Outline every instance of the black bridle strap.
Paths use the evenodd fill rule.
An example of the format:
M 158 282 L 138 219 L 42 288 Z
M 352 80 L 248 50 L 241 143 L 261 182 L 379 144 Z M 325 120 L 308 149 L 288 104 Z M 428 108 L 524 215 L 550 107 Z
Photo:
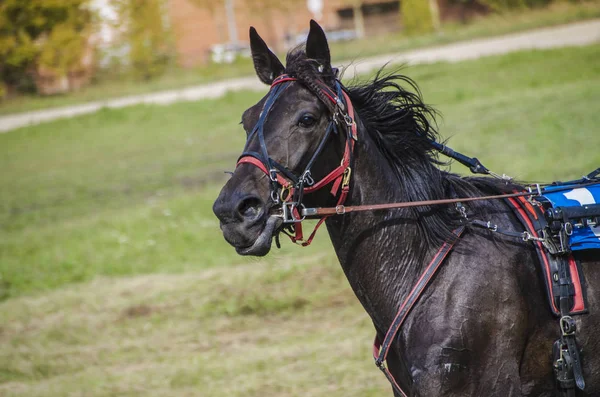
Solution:
M 444 243 L 432 259 L 421 275 L 419 279 L 401 305 L 382 342 L 376 335 L 374 342 L 373 354 L 377 367 L 381 370 L 392 385 L 393 389 L 402 396 L 407 397 L 407 395 L 395 379 L 385 364 L 391 346 L 399 331 L 411 310 L 429 284 L 435 274 L 464 231 L 466 226 L 461 226 L 453 231 L 453 235 L 451 240 Z
M 260 115 L 257 123 L 247 138 L 247 142 L 250 142 L 252 137 L 256 134 L 259 139 L 259 144 L 262 152 L 263 160 L 270 173 L 273 167 L 268 152 L 263 132 L 263 127 L 267 117 L 271 110 L 273 105 L 283 91 L 287 88 L 287 83 L 286 84 L 273 86 L 271 91 L 265 103 Z

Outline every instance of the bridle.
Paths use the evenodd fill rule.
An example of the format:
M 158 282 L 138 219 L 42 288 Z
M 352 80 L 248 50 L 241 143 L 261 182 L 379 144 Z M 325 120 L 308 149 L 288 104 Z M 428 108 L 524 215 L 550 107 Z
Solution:
M 323 97 L 327 98 L 326 107 L 331 111 L 331 119 L 319 144 L 302 172 L 299 176 L 285 166 L 279 163 L 269 156 L 264 135 L 264 124 L 274 104 L 283 92 L 294 82 L 303 82 L 298 78 L 283 74 L 274 80 L 257 122 L 247 138 L 246 148 L 256 136 L 260 147 L 260 152 L 244 150 L 237 162 L 237 167 L 241 164 L 250 164 L 257 167 L 268 176 L 270 185 L 270 197 L 273 203 L 281 206 L 281 215 L 284 226 L 283 232 L 288 235 L 293 242 L 306 246 L 310 244 L 318 229 L 329 215 L 321 216 L 309 238 L 304 241 L 301 222 L 305 219 L 303 202 L 304 194 L 311 194 L 331 184 L 330 192 L 334 197 L 338 197 L 336 206 L 343 206 L 348 195 L 354 155 L 354 147 L 357 140 L 357 127 L 354 117 L 354 109 L 349 97 L 340 81 L 336 77 L 333 90 L 321 80 L 317 80 L 315 85 L 319 90 L 319 98 Z M 324 148 L 332 133 L 336 134 L 342 129 L 345 133 L 345 148 L 340 164 L 320 180 L 315 181 L 312 176 L 312 167 Z M 310 85 L 304 84 L 309 90 L 313 91 Z

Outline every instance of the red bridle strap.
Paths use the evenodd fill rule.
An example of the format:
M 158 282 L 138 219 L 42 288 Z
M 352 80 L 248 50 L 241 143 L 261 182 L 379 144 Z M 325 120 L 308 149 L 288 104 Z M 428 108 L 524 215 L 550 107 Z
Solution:
M 255 157 L 251 156 L 243 156 L 237 161 L 236 167 L 241 164 L 246 163 L 251 164 L 257 167 L 267 175 L 270 176 L 269 172 L 263 162 Z M 285 188 L 291 187 L 292 184 L 285 178 L 281 174 L 277 173 L 276 176 L 278 183 Z

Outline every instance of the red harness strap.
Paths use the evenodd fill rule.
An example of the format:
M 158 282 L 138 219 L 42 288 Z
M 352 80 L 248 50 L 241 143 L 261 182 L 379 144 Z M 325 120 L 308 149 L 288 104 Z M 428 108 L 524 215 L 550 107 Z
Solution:
M 407 395 L 397 382 L 393 376 L 385 365 L 389 350 L 395 338 L 409 313 L 424 291 L 444 260 L 464 231 L 465 227 L 461 226 L 453 231 L 454 236 L 451 241 L 445 242 L 434 256 L 429 264 L 422 273 L 419 279 L 403 302 L 398 312 L 384 338 L 382 343 L 376 335 L 374 342 L 373 354 L 377 367 L 381 370 L 392 385 L 393 389 L 402 396 L 407 397 Z
M 238 161 L 236 167 L 243 163 L 251 164 L 257 167 L 266 174 L 269 175 L 269 173 L 263 162 L 256 158 L 252 156 L 242 156 Z M 276 173 L 277 182 L 285 188 L 289 187 L 293 190 L 291 183 L 280 174 Z

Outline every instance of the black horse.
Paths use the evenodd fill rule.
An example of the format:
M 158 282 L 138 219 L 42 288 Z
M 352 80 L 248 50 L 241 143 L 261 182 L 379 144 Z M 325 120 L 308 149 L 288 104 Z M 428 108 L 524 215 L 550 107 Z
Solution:
M 433 111 L 423 103 L 414 83 L 402 75 L 380 73 L 369 83 L 345 88 L 338 85 L 324 31 L 313 21 L 305 48 L 297 48 L 288 53 L 285 68 L 252 27 L 250 31 L 252 54 L 258 78 L 266 84 L 275 84 L 265 98 L 244 112 L 242 120 L 248 135 L 244 157 L 222 190 L 213 207 L 225 238 L 242 255 L 267 255 L 274 237 L 282 231 L 281 201 L 300 200 L 307 206 L 333 207 L 340 203 L 340 195 L 346 194 L 344 205 L 402 202 L 500 194 L 522 189 L 505 181 L 486 177 L 461 177 L 442 170 L 430 143 L 438 138 L 432 121 Z M 551 314 L 540 277 L 538 261 L 533 244 L 468 226 L 412 310 L 392 343 L 387 359 L 390 372 L 406 393 L 412 396 L 555 396 L 552 348 L 559 332 L 557 319 Z M 503 200 L 466 202 L 462 213 L 453 205 L 419 207 L 344 214 L 327 218 L 325 223 L 339 260 L 353 290 L 373 322 L 378 338 L 382 341 L 401 304 L 435 253 L 464 223 L 464 217 L 491 220 L 504 230 L 523 230 L 523 226 Z M 578 390 L 576 395 L 600 396 L 600 261 L 597 254 L 582 255 L 582 269 L 588 284 L 587 294 L 590 314 L 575 316 L 586 384 L 585 393 Z M 307 191 L 346 161 L 352 172 L 336 173 L 325 188 Z M 307 183 L 306 194 L 286 188 L 286 181 Z M 345 126 L 342 113 L 347 116 L 349 104 L 354 106 L 353 121 Z M 353 124 L 356 138 L 345 132 Z M 301 216 L 290 207 L 291 217 Z

